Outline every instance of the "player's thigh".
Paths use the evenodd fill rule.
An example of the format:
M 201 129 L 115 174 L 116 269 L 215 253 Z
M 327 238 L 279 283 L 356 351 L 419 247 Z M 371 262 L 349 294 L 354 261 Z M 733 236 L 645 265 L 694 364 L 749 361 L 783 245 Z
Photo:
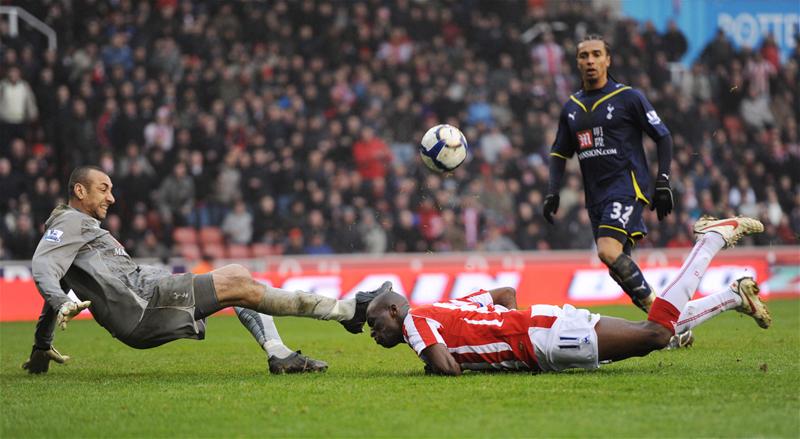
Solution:
M 600 361 L 612 360 L 616 361 L 635 356 L 643 356 L 654 350 L 659 349 L 669 340 L 670 335 L 666 329 L 649 321 L 630 321 L 623 319 L 611 317 L 601 317 L 595 328 L 597 336 Z
M 210 310 L 218 310 L 213 291 L 208 289 L 211 284 L 211 275 L 196 275 L 187 273 L 165 277 L 158 281 L 151 297 L 139 323 L 133 331 L 125 337 L 121 337 L 122 341 L 135 348 L 151 348 L 178 339 L 184 338 L 203 339 L 205 332 L 205 324 L 201 319 L 205 317 L 204 312 L 197 312 L 201 309 Z

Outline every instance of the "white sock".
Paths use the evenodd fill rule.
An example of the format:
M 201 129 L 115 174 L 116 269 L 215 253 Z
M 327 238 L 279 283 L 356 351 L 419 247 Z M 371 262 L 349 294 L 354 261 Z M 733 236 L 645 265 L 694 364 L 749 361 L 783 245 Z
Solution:
M 356 308 L 355 299 L 338 300 L 327 297 L 300 291 L 292 292 L 285 290 L 266 286 L 264 295 L 256 311 L 266 314 L 278 316 L 292 316 L 311 317 L 324 320 L 332 320 L 341 321 L 353 318 Z
M 269 357 L 286 358 L 294 352 L 283 344 L 280 340 L 271 339 L 262 345 L 268 356 Z
M 733 309 L 741 305 L 742 301 L 741 296 L 733 291 L 728 287 L 723 291 L 695 300 L 688 302 L 682 311 L 675 327 L 677 332 L 680 333 L 691 329 L 716 316 L 725 311 Z
M 695 245 L 687 258 L 684 262 L 678 275 L 658 296 L 660 298 L 668 302 L 675 307 L 676 310 L 683 310 L 686 305 L 694 294 L 713 257 L 724 247 L 725 242 L 721 235 L 711 232 L 702 236 Z
M 260 313 L 256 311 L 239 307 L 233 307 L 240 321 L 251 334 L 262 348 L 265 350 L 268 356 L 276 356 L 280 358 L 284 358 L 293 352 L 285 346 L 276 327 L 272 316 Z

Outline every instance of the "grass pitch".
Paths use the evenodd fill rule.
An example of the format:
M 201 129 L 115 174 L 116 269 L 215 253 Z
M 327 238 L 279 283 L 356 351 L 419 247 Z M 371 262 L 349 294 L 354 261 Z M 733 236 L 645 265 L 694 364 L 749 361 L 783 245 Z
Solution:
M 137 351 L 117 342 L 93 321 L 71 322 L 67 331 L 57 333 L 56 347 L 74 358 L 68 366 L 52 365 L 48 375 L 30 376 L 20 368 L 31 346 L 34 323 L 0 324 L 0 368 L 1 376 L 0 437 L 532 437 L 800 437 L 800 301 L 770 301 L 775 325 L 764 332 L 749 318 L 730 311 L 696 330 L 697 344 L 688 350 L 661 352 L 603 367 L 595 372 L 578 371 L 552 375 L 507 374 L 469 374 L 459 378 L 424 376 L 421 363 L 407 346 L 387 350 L 375 345 L 367 335 L 351 336 L 336 323 L 284 318 L 277 322 L 287 344 L 331 365 L 326 374 L 269 376 L 263 354 L 234 316 L 211 317 L 206 341 L 178 341 L 150 351 Z M 604 314 L 632 318 L 642 317 L 633 307 L 606 307 L 595 309 Z

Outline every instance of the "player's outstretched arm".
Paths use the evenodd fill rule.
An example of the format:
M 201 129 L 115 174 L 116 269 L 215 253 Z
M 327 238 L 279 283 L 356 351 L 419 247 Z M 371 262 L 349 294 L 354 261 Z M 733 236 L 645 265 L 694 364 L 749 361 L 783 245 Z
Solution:
M 85 309 L 89 308 L 91 301 L 74 302 L 70 301 L 70 302 L 63 304 L 59 310 L 56 317 L 56 325 L 65 331 L 67 323 Z
M 49 369 L 49 365 L 50 361 L 55 361 L 56 363 L 63 364 L 69 361 L 70 357 L 62 354 L 53 347 L 51 346 L 45 349 L 38 348 L 34 345 L 29 358 L 21 367 L 32 374 L 46 373 Z
M 448 351 L 446 345 L 439 343 L 427 347 L 422 352 L 422 356 L 428 360 L 428 364 L 432 369 L 434 373 L 445 375 L 458 376 L 462 374 L 462 371 L 460 366 Z
M 500 305 L 508 309 L 517 309 L 516 290 L 511 287 L 502 287 L 488 291 L 492 297 L 493 302 L 498 305 Z

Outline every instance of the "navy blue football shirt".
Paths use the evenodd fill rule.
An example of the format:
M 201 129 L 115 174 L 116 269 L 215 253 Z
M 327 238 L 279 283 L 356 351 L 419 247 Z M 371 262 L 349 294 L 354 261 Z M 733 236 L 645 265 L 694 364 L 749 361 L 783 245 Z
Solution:
M 604 203 L 608 198 L 618 196 L 632 196 L 650 204 L 647 195 L 651 189 L 651 179 L 642 142 L 642 132 L 646 133 L 655 141 L 670 134 L 668 129 L 649 102 L 640 91 L 616 82 L 609 80 L 603 88 L 586 92 L 582 90 L 572 95 L 562 109 L 556 138 L 551 148 L 551 156 L 568 159 L 577 153 L 582 173 L 587 207 Z

